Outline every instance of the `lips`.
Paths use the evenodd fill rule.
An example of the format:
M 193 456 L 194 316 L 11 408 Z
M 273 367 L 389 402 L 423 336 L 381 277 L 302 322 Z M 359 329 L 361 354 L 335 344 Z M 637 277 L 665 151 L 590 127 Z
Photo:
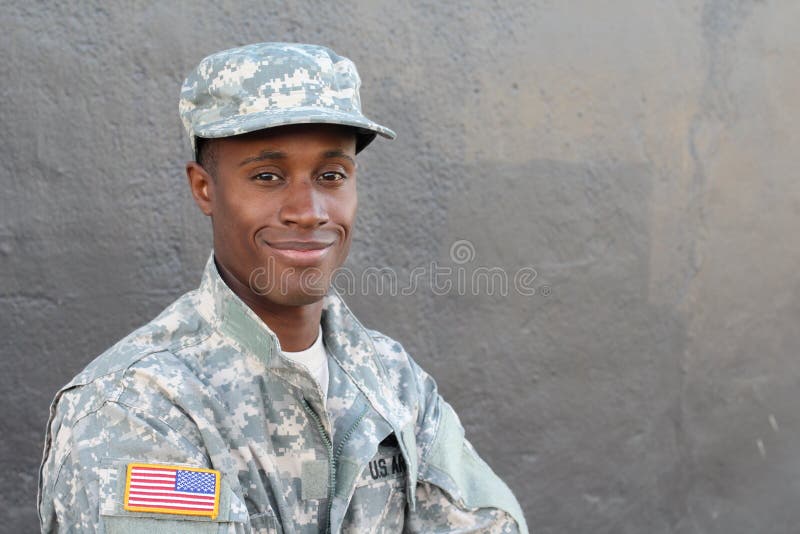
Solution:
M 314 241 L 271 241 L 267 243 L 273 248 L 280 250 L 311 251 L 324 249 L 332 245 L 332 242 Z
M 335 241 L 297 240 L 285 240 L 283 241 L 266 241 L 266 243 L 273 251 L 276 255 L 281 257 L 288 263 L 299 265 L 313 265 L 319 263 L 330 251 Z

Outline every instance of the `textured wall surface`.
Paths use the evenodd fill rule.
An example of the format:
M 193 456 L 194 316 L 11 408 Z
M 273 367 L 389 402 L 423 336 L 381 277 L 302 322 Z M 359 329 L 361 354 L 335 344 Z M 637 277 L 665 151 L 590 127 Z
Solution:
M 0 532 L 35 532 L 36 478 L 48 405 L 56 389 L 104 349 L 196 284 L 210 245 L 210 227 L 191 201 L 182 170 L 189 153 L 176 112 L 181 79 L 206 53 L 249 42 L 275 40 L 319 42 L 355 59 L 362 74 L 366 113 L 399 132 L 396 142 L 378 141 L 361 156 L 359 226 L 349 264 L 355 271 L 390 266 L 403 278 L 434 261 L 456 273 L 495 267 L 510 276 L 525 266 L 535 268 L 534 295 L 496 291 L 440 291 L 428 283 L 397 297 L 366 290 L 347 299 L 367 324 L 396 338 L 438 379 L 442 393 L 457 409 L 475 447 L 511 485 L 537 533 L 795 533 L 800 523 L 800 236 L 800 182 L 797 178 L 800 71 L 800 2 L 780 1 L 695 0 L 618 2 L 523 0 L 484 3 L 455 1 L 274 2 L 252 1 L 192 2 L 92 1 L 51 3 L 6 1 L 0 15 L 0 136 L 0 306 L 0 399 L 2 406 Z

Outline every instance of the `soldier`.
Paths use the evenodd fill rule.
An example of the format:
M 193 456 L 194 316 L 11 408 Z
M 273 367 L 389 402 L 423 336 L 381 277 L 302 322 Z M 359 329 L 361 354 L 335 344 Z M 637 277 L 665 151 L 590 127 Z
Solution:
M 378 135 L 392 139 L 395 133 L 361 115 L 359 93 L 360 80 L 353 62 L 321 46 L 261 42 L 207 56 L 183 83 L 179 109 L 197 159 L 186 166 L 190 189 L 200 210 L 212 219 L 213 245 L 199 288 L 180 297 L 161 314 L 98 357 L 55 396 L 49 420 L 39 486 L 39 509 L 42 532 L 216 532 L 527 532 L 523 515 L 513 494 L 471 447 L 453 410 L 439 395 L 435 383 L 394 340 L 361 325 L 331 286 L 331 276 L 347 257 L 356 210 L 356 155 Z

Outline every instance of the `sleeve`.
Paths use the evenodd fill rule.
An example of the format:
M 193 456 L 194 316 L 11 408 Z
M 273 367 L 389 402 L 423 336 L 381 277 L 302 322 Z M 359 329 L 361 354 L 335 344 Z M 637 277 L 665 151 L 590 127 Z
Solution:
M 43 472 L 44 478 L 40 479 L 40 501 L 39 506 L 41 529 L 42 533 L 61 532 L 80 532 L 90 533 L 97 532 L 97 520 L 94 511 L 97 507 L 92 505 L 91 491 L 81 478 L 81 471 L 74 463 L 72 457 L 68 454 L 62 461 L 58 468 L 59 473 L 57 482 L 53 483 L 50 477 L 53 469 L 48 469 Z
M 406 532 L 511 533 L 527 533 L 528 529 L 520 506 L 510 489 L 479 456 L 464 435 L 464 430 L 454 410 L 438 393 L 435 381 L 417 366 L 416 374 L 421 396 L 425 401 L 418 418 L 417 444 L 420 461 L 415 507 L 407 512 Z
M 196 440 L 187 438 L 187 432 L 178 432 L 156 416 L 116 402 L 106 401 L 100 406 L 79 417 L 81 395 L 68 396 L 57 400 L 48 430 L 39 483 L 39 509 L 40 525 L 42 533 L 85 533 L 108 532 L 110 523 L 131 522 L 131 517 L 110 517 L 126 515 L 120 502 L 123 489 L 127 462 L 146 460 L 156 463 L 183 465 L 206 466 L 210 462 Z M 138 525 L 128 526 L 120 532 L 143 532 L 145 521 L 137 521 Z M 159 526 L 169 528 L 163 520 Z
M 441 488 L 426 482 L 422 482 L 417 485 L 416 493 L 417 507 L 406 519 L 405 532 L 429 533 L 433 532 L 466 533 L 517 534 L 521 531 L 515 520 L 505 511 L 495 508 L 466 509 L 453 501 Z

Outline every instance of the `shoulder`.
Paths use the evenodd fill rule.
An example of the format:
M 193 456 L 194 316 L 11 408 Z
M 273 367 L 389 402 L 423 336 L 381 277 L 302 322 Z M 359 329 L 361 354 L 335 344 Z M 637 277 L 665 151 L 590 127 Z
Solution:
M 174 352 L 179 350 L 183 347 L 197 342 L 208 334 L 208 329 L 196 311 L 194 304 L 194 290 L 180 297 L 148 323 L 133 331 L 97 357 L 67 384 L 66 388 L 85 385 L 124 370 L 143 358 L 155 353 Z
M 71 459 L 84 470 L 100 469 L 103 459 L 124 457 L 131 451 L 141 451 L 155 446 L 160 451 L 176 451 L 175 458 L 189 457 L 176 443 L 185 446 L 200 441 L 190 419 L 177 403 L 196 380 L 195 373 L 187 364 L 186 349 L 208 337 L 210 330 L 193 310 L 191 292 L 176 301 L 150 322 L 126 336 L 95 359 L 56 394 L 51 407 L 46 431 L 43 458 L 40 473 L 40 489 L 53 489 L 59 479 L 66 484 L 72 483 L 64 472 Z
M 365 328 L 367 333 L 375 346 L 376 352 L 381 358 L 390 360 L 393 358 L 400 360 L 402 360 L 410 358 L 401 343 L 379 331 L 367 328 Z
M 57 427 L 67 424 L 72 425 L 87 415 L 96 411 L 106 403 L 116 401 L 125 390 L 135 386 L 142 374 L 174 374 L 174 369 L 182 367 L 177 355 L 185 348 L 196 344 L 209 335 L 209 328 L 194 310 L 193 302 L 194 292 L 189 292 L 175 301 L 150 322 L 127 335 L 93 360 L 68 383 L 57 392 L 51 410 L 50 429 L 54 422 Z
M 421 379 L 429 379 L 429 375 L 422 369 L 411 355 L 406 350 L 400 342 L 383 333 L 376 330 L 366 329 L 375 349 L 375 354 L 389 373 L 407 373 L 414 377 L 415 382 Z
M 438 413 L 438 390 L 436 382 L 414 359 L 398 341 L 378 331 L 366 329 L 372 340 L 377 358 L 385 370 L 385 374 L 395 396 L 409 411 L 415 415 L 419 432 L 422 427 L 435 427 Z

